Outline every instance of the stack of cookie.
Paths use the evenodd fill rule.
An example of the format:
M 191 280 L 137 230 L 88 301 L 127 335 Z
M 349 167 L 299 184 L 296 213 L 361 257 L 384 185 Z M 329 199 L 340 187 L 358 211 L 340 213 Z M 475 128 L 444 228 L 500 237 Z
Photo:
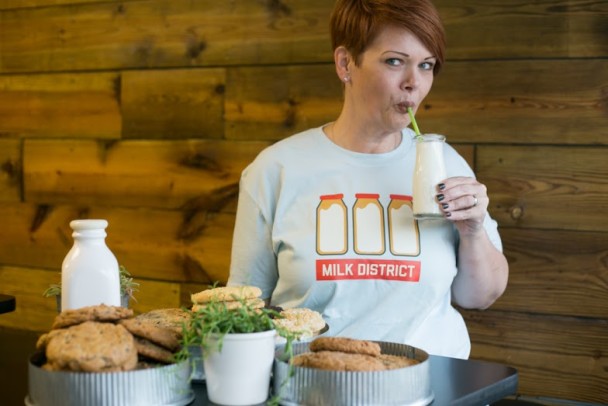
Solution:
M 128 371 L 135 368 L 138 361 L 137 351 L 133 336 L 124 326 L 115 323 L 133 316 L 133 310 L 120 307 L 99 305 L 64 311 L 55 318 L 51 331 L 41 336 L 36 345 L 38 349 L 46 352 L 46 364 L 42 365 L 44 369 L 54 371 L 59 370 L 72 371 L 95 372 Z
M 173 353 L 179 349 L 181 340 L 181 328 L 177 332 L 176 321 L 165 318 L 163 322 L 158 321 L 161 314 L 157 311 L 154 316 L 141 315 L 134 318 L 132 309 L 101 304 L 77 309 L 66 310 L 56 316 L 51 331 L 41 336 L 37 343 L 37 349 L 44 351 L 46 356 L 46 363 L 42 367 L 47 370 L 94 372 L 126 371 L 142 367 L 146 367 L 151 363 L 173 363 Z M 164 312 L 176 315 L 179 309 Z
M 381 371 L 402 368 L 417 364 L 417 360 L 402 356 L 381 353 L 381 349 L 380 344 L 370 341 L 339 337 L 319 337 L 310 343 L 310 352 L 297 355 L 292 359 L 292 365 L 297 366 L 336 371 Z
M 237 309 L 243 306 L 256 309 L 264 307 L 265 303 L 260 297 L 263 292 L 258 287 L 252 286 L 232 286 L 228 287 L 218 287 L 202 291 L 191 295 L 191 299 L 193 304 L 192 311 L 196 312 L 202 309 L 212 303 L 220 303 L 226 306 L 227 309 Z

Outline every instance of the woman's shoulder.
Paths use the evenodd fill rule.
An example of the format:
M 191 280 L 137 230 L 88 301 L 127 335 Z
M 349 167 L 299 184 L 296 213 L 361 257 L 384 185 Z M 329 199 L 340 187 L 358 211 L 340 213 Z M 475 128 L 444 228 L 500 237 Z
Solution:
M 264 165 L 283 162 L 291 162 L 295 159 L 302 156 L 318 147 L 320 138 L 323 134 L 322 127 L 309 129 L 280 140 L 262 150 L 255 159 L 253 163 Z

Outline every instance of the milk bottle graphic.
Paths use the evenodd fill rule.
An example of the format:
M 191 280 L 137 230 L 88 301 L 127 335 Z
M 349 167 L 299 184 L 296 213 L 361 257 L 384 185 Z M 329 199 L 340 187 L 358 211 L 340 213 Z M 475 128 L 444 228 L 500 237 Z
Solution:
M 416 256 L 420 255 L 419 232 L 418 224 L 413 215 L 412 202 L 412 197 L 405 195 L 398 195 L 392 194 L 390 203 L 388 207 L 388 225 L 390 248 L 391 254 L 399 256 Z
M 354 251 L 358 254 L 379 255 L 385 252 L 384 223 L 384 210 L 380 203 L 378 194 L 365 194 L 361 193 L 355 195 L 357 199 L 353 208 L 353 231 Z
M 321 201 L 317 208 L 316 233 L 316 245 L 317 253 L 321 255 L 338 255 L 346 253 L 348 248 L 347 239 L 347 212 L 346 207 L 343 201 L 343 194 L 334 194 L 332 195 L 323 195 L 319 197 Z

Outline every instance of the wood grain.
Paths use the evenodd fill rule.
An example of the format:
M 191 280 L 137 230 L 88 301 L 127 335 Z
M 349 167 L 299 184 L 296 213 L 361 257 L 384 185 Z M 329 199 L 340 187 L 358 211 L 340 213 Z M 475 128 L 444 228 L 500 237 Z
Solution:
M 588 147 L 510 146 L 479 146 L 477 150 L 477 174 L 487 185 L 491 199 L 489 210 L 502 226 L 529 228 L 556 229 L 605 232 L 608 228 L 608 167 L 606 157 L 608 149 L 601 147 L 592 148 Z
M 231 2 L 208 0 L 195 1 L 185 0 L 151 0 L 133 2 L 80 4 L 52 7 L 29 8 L 2 12 L 0 34 L 4 40 L 0 70 L 6 72 L 41 72 L 75 70 L 208 66 L 244 64 L 269 64 L 332 60 L 327 31 L 330 3 L 324 0 L 294 0 L 289 2 L 265 1 L 245 1 Z
M 465 317 L 473 342 L 471 358 L 506 363 L 517 367 L 519 374 L 519 392 L 527 395 L 567 399 L 574 401 L 604 403 L 608 392 L 608 357 L 606 353 L 608 346 L 608 319 L 597 319 L 575 318 L 507 312 L 486 311 L 482 312 L 466 311 Z
M 56 297 L 44 297 L 43 294 L 50 284 L 60 283 L 61 279 L 60 271 L 51 271 L 42 269 L 11 267 L 0 267 L 0 278 L 3 292 L 15 296 L 17 305 L 14 312 L 4 314 L 0 321 L 0 326 L 39 331 L 49 331 L 57 312 Z M 137 314 L 160 308 L 171 308 L 180 306 L 180 285 L 176 283 L 155 281 L 135 278 L 136 282 L 140 283 L 139 289 L 134 295 L 136 300 L 130 300 L 129 306 Z
M 342 84 L 336 76 L 333 65 L 273 67 L 259 68 L 232 68 L 228 70 L 226 101 L 226 139 L 256 139 L 277 140 L 312 127 L 320 126 L 334 120 L 340 114 L 342 99 Z
M 608 4 L 604 1 L 569 0 L 534 2 L 514 2 L 506 0 L 491 0 L 482 2 L 471 0 L 458 1 L 448 0 L 436 0 L 435 3 L 443 19 L 449 41 L 449 58 L 458 59 L 531 58 L 584 57 L 608 55 L 608 46 L 606 26 L 608 19 Z
M 22 8 L 30 8 L 43 6 L 62 5 L 85 3 L 99 2 L 99 0 L 0 0 L 0 10 L 4 10 Z
M 491 308 L 500 310 L 525 313 L 529 312 L 554 315 L 603 318 L 607 318 L 608 288 L 608 234 L 604 232 L 590 232 L 512 228 L 501 228 L 501 233 L 505 254 L 509 262 L 510 270 L 508 286 L 504 294 Z
M 225 88 L 226 84 L 225 69 L 174 69 L 169 70 L 129 71 L 122 73 L 122 87 L 121 92 L 123 131 L 123 138 L 159 139 L 200 138 L 223 138 L 224 128 L 223 121 Z
M 26 140 L 24 147 L 24 167 L 25 197 L 27 201 L 44 204 L 91 204 L 120 206 L 181 209 L 188 211 L 204 209 L 213 211 L 234 210 L 238 189 L 238 182 L 242 171 L 268 143 L 264 142 L 236 142 L 205 140 L 170 141 L 164 140 L 127 141 L 112 143 L 66 140 Z
M 436 79 L 433 88 L 418 113 L 420 127 L 447 135 L 449 140 L 460 142 L 507 143 L 528 144 L 532 143 L 586 145 L 608 145 L 604 129 L 608 127 L 608 59 L 588 60 L 550 60 L 541 62 L 533 60 L 448 62 Z
M 18 140 L 0 139 L 0 202 L 18 202 L 21 197 L 21 142 Z
M 328 19 L 332 4 L 323 0 L 294 0 L 287 2 L 229 2 L 173 0 L 151 0 L 135 2 L 75 4 L 58 7 L 40 7 L 3 11 L 0 33 L 8 44 L 3 48 L 0 69 L 8 72 L 135 68 L 152 67 L 266 64 L 332 61 L 329 40 Z M 450 59 L 591 57 L 608 55 L 605 26 L 608 7 L 605 2 L 575 0 L 544 3 L 526 3 L 516 4 L 503 0 L 494 0 L 485 2 L 438 0 L 436 4 L 443 18 L 450 41 Z
M 234 219 L 234 214 L 202 212 L 187 215 L 177 211 L 145 209 L 124 209 L 109 207 L 31 205 L 27 204 L 0 205 L 0 218 L 4 219 L 3 231 L 0 235 L 0 257 L 4 263 L 27 267 L 35 267 L 60 270 L 63 259 L 73 244 L 69 222 L 81 218 L 103 218 L 109 221 L 107 244 L 122 265 L 126 266 L 130 273 L 136 277 L 156 280 L 210 284 L 218 281 L 223 283 L 227 280 Z
M 0 137 L 22 137 L 61 138 L 68 137 L 110 139 L 119 138 L 121 133 L 121 119 L 119 101 L 119 76 L 113 72 L 75 75 L 68 74 L 44 75 L 16 75 L 0 76 Z

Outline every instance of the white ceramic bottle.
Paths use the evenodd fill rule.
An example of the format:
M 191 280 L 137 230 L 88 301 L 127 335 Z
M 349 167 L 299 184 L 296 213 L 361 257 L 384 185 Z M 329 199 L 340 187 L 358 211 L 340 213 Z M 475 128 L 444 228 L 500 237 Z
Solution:
M 62 293 L 61 306 L 62 310 L 72 309 L 101 304 L 120 306 L 120 285 L 119 266 L 116 258 L 105 243 L 107 221 L 100 219 L 93 219 L 89 220 L 74 220 L 70 222 L 70 226 L 73 230 L 74 243 L 64 260 L 62 264 Z

